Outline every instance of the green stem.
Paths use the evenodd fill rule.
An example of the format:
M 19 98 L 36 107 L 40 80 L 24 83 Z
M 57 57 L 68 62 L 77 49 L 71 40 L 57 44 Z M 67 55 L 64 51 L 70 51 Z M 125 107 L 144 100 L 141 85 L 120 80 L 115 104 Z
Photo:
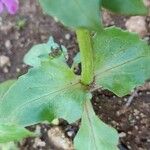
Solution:
M 81 60 L 82 68 L 81 77 L 81 81 L 84 85 L 88 85 L 92 83 L 93 81 L 93 77 L 94 75 L 93 70 L 94 72 L 93 65 L 93 58 L 92 45 L 91 41 L 90 32 L 86 29 L 81 28 L 76 30 L 77 38 L 79 44 L 80 52 Z

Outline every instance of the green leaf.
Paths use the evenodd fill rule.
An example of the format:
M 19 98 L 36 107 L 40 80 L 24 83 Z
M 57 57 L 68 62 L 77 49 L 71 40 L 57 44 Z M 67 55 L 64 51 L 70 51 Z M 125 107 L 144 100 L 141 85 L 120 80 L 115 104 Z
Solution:
M 147 43 L 139 39 L 137 35 L 129 33 L 130 32 L 123 31 L 120 29 L 112 27 L 113 28 L 108 28 L 102 33 L 97 33 L 97 34 L 93 39 L 93 47 L 95 52 L 94 56 L 95 64 L 95 77 L 96 83 L 105 88 L 111 91 L 119 96 L 123 96 L 127 94 L 137 86 L 142 85 L 146 79 L 150 78 L 150 66 L 149 68 L 150 60 L 150 48 L 147 44 Z
M 125 15 L 144 15 L 148 14 L 148 10 L 144 5 L 143 0 L 102 0 L 102 6 L 109 10 L 114 12 L 117 13 Z
M 0 102 L 2 100 L 5 95 L 8 91 L 11 86 L 15 83 L 15 80 L 10 80 L 6 81 L 0 84 Z
M 0 118 L 0 143 L 3 143 L 15 140 L 19 140 L 28 136 L 32 136 L 33 134 L 27 130 L 22 127 L 14 125 L 10 125 L 9 123 L 9 125 L 3 124 L 5 122 L 2 122 L 6 119 L 5 118 L 1 119 L 3 118 Z M 13 89 L 13 84 L 17 81 L 15 80 L 10 80 L 6 81 L 0 84 L 0 105 L 1 103 L 4 99 L 4 97 L 8 94 L 11 89 L 12 87 Z M 12 105 L 14 105 L 13 103 Z
M 39 44 L 36 45 L 32 47 L 29 51 L 25 56 L 24 58 L 24 62 L 28 65 L 35 67 L 39 67 L 41 65 L 41 61 L 45 58 L 42 57 L 48 57 L 49 53 L 51 53 L 53 49 L 55 49 L 59 48 L 59 46 L 56 42 L 55 44 L 53 37 L 50 37 L 47 43 Z
M 34 134 L 31 132 L 22 127 L 15 125 L 9 125 L 1 124 L 0 122 L 0 143 L 3 143 L 13 141 L 17 141 L 21 139 L 29 136 L 33 136 Z
M 18 79 L 18 80 L 5 96 L 3 98 L 0 103 L 0 117 L 3 122 L 17 124 L 21 125 L 26 126 L 41 122 L 46 120 L 51 121 L 55 118 L 63 118 L 71 122 L 75 121 L 81 117 L 82 109 L 82 103 L 84 102 L 86 94 L 86 90 L 81 86 L 78 76 L 74 75 L 73 71 L 64 63 L 56 59 L 52 59 L 51 61 L 47 61 L 42 63 L 41 67 L 31 68 L 29 72 Z
M 40 3 L 44 11 L 48 14 L 54 17 L 56 17 L 63 23 L 67 26 L 72 27 L 76 29 L 77 28 L 83 27 L 94 30 L 99 29 L 100 25 L 100 13 L 99 11 L 101 0 L 68 0 L 39 0 Z
M 24 58 L 24 62 L 28 65 L 32 66 L 33 67 L 37 67 L 41 66 L 41 62 L 44 61 L 49 61 L 49 60 L 54 58 L 56 57 L 62 60 L 62 62 L 66 62 L 67 56 L 68 58 L 67 49 L 62 45 L 60 45 L 55 42 L 54 41 L 53 37 L 50 37 L 47 43 L 39 44 L 36 45 L 32 47 L 29 51 L 25 56 Z
M 103 122 L 96 116 L 94 112 L 91 104 L 89 100 L 85 102 L 83 115 L 82 116 L 81 126 L 78 132 L 74 142 L 75 144 L 75 148 L 78 150 L 117 150 L 118 140 L 119 138 L 116 130 L 111 127 L 107 125 Z M 86 144 L 83 145 L 83 142 L 84 144 L 86 140 Z

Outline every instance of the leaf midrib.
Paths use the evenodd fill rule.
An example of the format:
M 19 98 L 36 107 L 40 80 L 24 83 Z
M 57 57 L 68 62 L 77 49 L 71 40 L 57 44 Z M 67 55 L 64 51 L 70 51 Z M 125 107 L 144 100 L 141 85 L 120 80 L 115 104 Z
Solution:
M 93 136 L 93 139 L 96 150 L 98 150 L 98 148 L 96 144 L 96 136 L 94 130 L 92 121 L 89 114 L 88 105 L 86 101 L 85 106 L 85 110 L 87 117 L 89 121 L 90 129 L 91 127 L 91 132 Z M 91 138 L 90 137 L 90 139 L 91 139 Z
M 12 116 L 16 117 L 14 116 L 16 115 L 12 115 L 14 114 L 20 109 L 31 103 L 40 101 L 42 97 L 43 98 L 49 96 L 51 94 L 53 94 L 68 90 L 69 89 L 76 86 L 77 85 L 81 83 L 78 81 L 76 81 L 76 82 L 70 85 L 65 86 L 57 90 L 46 94 L 39 97 L 35 99 L 30 100 L 32 101 L 27 101 L 27 102 L 20 105 L 15 109 L 12 111 L 10 116 L 8 116 L 8 120 L 9 119 L 13 120 Z
M 117 64 L 114 66 L 103 71 L 101 71 L 101 70 L 96 72 L 95 75 L 95 77 L 98 76 L 97 79 L 100 79 L 102 76 L 101 75 L 109 72 L 113 70 L 113 69 L 117 69 L 123 66 L 129 64 L 127 63 L 131 63 L 139 59 L 141 59 L 145 57 L 149 57 L 147 56 L 140 56 L 133 59 L 129 60 L 128 60 L 124 62 L 121 64 Z

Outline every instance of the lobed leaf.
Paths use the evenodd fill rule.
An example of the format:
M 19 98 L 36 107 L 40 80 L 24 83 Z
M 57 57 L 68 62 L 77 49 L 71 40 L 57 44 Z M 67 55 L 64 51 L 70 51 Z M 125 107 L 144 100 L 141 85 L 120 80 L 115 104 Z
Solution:
M 85 102 L 83 115 L 82 116 L 81 126 L 78 132 L 74 142 L 75 144 L 75 148 L 78 150 L 113 150 L 117 150 L 118 140 L 119 138 L 117 133 L 116 130 L 107 125 L 103 122 L 96 116 L 94 112 L 91 104 L 89 100 Z M 83 147 L 83 144 L 86 140 L 86 143 Z
M 148 14 L 148 10 L 144 5 L 143 0 L 102 0 L 102 6 L 107 9 L 113 12 L 125 15 L 144 15 Z
M 35 67 L 39 67 L 40 66 L 43 59 L 46 60 L 42 57 L 46 57 L 47 58 L 50 53 L 51 53 L 53 49 L 55 49 L 59 48 L 59 46 L 56 42 L 55 44 L 53 37 L 50 37 L 47 43 L 38 44 L 32 47 L 29 51 L 24 57 L 24 60 L 25 64 Z
M 97 34 L 93 39 L 93 47 L 95 52 L 94 56 L 95 66 L 95 79 L 97 84 L 113 92 L 119 96 L 123 96 L 128 94 L 134 88 L 144 83 L 146 79 L 150 78 L 150 66 L 149 68 L 150 60 L 150 48 L 147 44 L 147 43 L 139 39 L 137 35 L 129 33 L 117 28 L 111 27 L 112 28 L 108 28 L 102 33 L 97 33 Z
M 67 26 L 72 27 L 76 29 L 77 28 L 83 27 L 94 30 L 97 29 L 99 29 L 100 25 L 100 13 L 99 11 L 101 0 L 68 0 L 39 0 L 40 3 L 44 11 L 48 14 L 54 17 L 56 17 L 63 23 Z
M 82 104 L 85 98 L 87 92 L 86 91 L 79 82 L 79 79 L 67 65 L 56 59 L 52 59 L 51 61 L 46 61 L 42 63 L 41 67 L 37 67 L 33 68 L 25 75 L 21 76 L 5 96 L 1 99 L 0 104 L 0 118 L 3 122 L 8 123 L 18 124 L 24 126 L 26 126 L 41 122 L 46 120 L 51 121 L 55 118 L 63 118 L 71 122 L 75 121 L 81 117 L 82 109 Z

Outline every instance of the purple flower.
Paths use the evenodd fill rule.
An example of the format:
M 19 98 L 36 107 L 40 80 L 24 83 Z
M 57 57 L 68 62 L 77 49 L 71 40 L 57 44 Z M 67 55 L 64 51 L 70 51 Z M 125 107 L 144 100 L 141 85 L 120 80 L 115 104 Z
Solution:
M 15 14 L 17 12 L 19 3 L 18 0 L 0 0 L 0 14 L 4 9 L 5 6 L 10 14 Z

